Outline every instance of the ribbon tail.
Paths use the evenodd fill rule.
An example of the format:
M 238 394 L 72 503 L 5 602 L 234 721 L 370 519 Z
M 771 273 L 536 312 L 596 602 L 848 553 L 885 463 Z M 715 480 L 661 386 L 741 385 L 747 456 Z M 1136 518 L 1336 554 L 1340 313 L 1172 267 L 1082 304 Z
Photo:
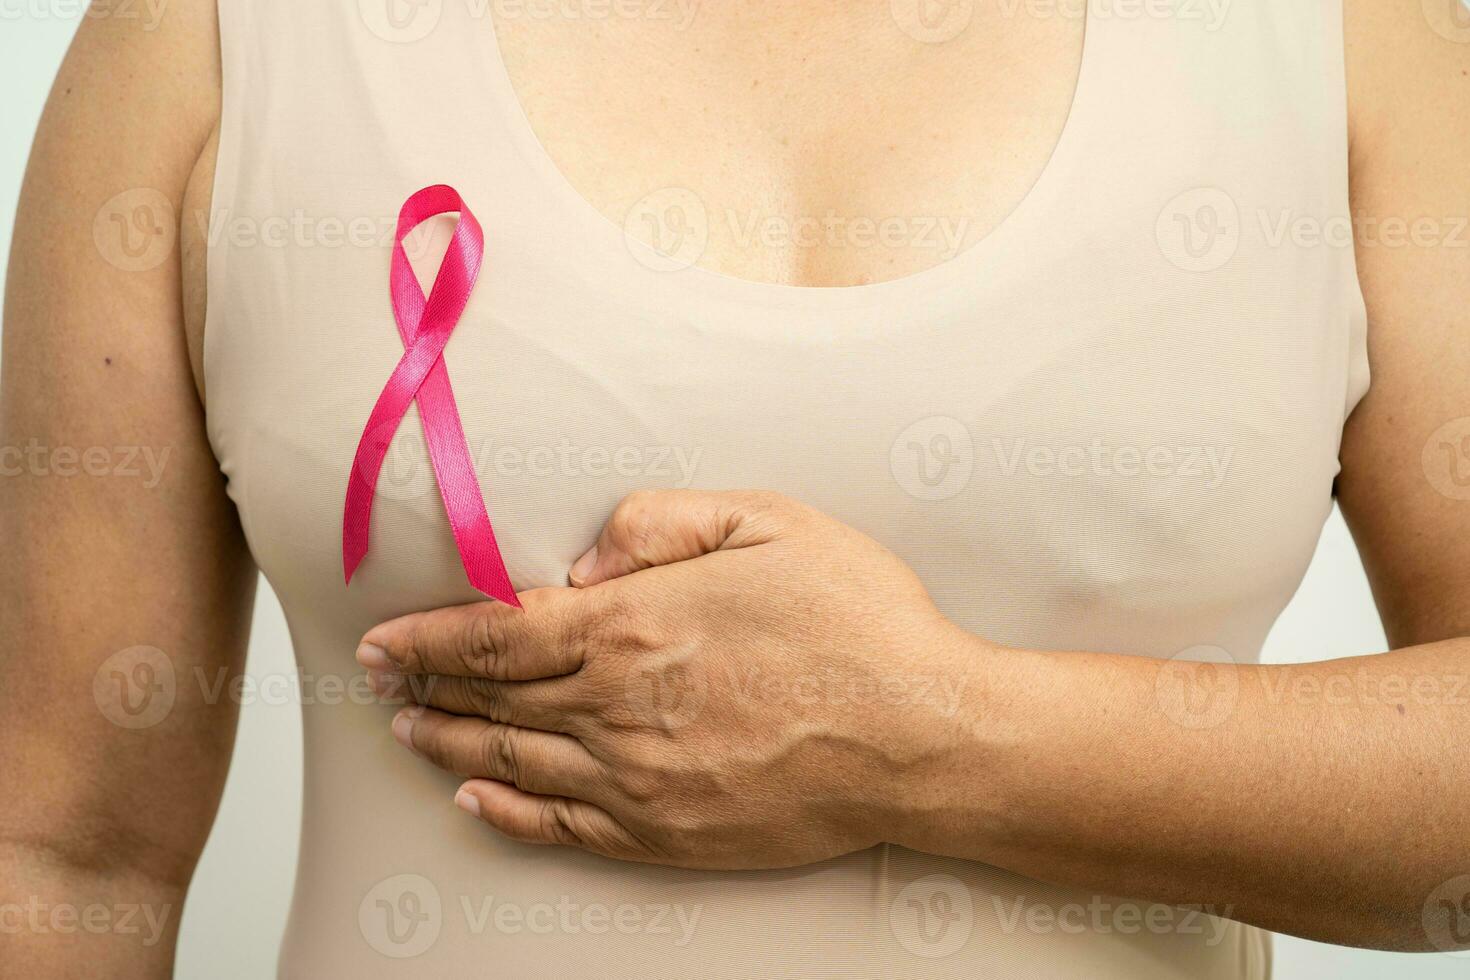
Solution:
M 420 416 L 436 478 L 464 569 L 471 585 L 483 594 L 517 608 L 521 607 L 497 544 L 470 456 L 467 441 L 442 356 L 433 366 L 418 393 Z
M 369 531 L 372 497 L 372 491 L 358 476 L 361 459 L 354 459 L 353 468 L 348 487 L 343 517 L 342 544 L 344 583 L 349 585 L 355 572 L 365 557 L 369 548 Z

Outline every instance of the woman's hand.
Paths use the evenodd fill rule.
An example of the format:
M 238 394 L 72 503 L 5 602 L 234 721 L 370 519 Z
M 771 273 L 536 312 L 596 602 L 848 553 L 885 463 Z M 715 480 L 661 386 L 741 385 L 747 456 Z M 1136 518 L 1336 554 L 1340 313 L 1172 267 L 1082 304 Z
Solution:
M 523 841 L 569 844 L 614 858 L 710 869 L 785 867 L 818 861 L 889 840 L 921 792 L 914 781 L 947 745 L 980 643 L 941 616 L 912 572 L 894 555 L 855 530 L 774 493 L 635 493 L 618 507 L 593 550 L 573 567 L 573 587 L 524 593 L 524 612 L 491 602 L 406 616 L 370 630 L 358 655 L 381 694 L 411 701 L 392 723 L 396 738 L 436 765 L 468 778 L 455 800 L 501 832 Z

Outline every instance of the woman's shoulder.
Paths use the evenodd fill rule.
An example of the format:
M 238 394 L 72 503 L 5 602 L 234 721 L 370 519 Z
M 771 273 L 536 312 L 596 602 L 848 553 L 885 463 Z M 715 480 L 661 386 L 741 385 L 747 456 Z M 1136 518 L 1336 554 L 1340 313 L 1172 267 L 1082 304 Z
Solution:
M 82 19 L 53 85 L 36 139 L 31 171 L 54 174 L 82 208 L 95 210 L 108 227 L 131 229 L 132 239 L 116 246 L 129 256 L 140 247 L 163 263 L 175 247 L 181 252 L 180 298 L 192 353 L 201 334 L 204 293 L 203 266 L 193 242 L 203 239 L 190 215 L 202 204 L 207 214 L 209 182 L 200 171 L 213 171 L 212 145 L 220 114 L 221 76 L 217 0 L 170 0 L 165 4 L 95 3 Z M 142 258 L 124 265 L 145 265 Z
M 1470 126 L 1470 0 L 1343 0 L 1349 109 L 1355 156 L 1413 149 L 1429 144 L 1464 146 L 1464 137 Z

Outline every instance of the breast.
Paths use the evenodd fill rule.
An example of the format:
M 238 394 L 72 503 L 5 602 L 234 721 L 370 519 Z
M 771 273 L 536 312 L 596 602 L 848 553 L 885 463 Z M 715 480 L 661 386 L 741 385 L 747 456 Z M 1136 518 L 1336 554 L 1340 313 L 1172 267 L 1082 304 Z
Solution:
M 1199 644 L 1221 645 L 1248 660 L 1305 568 L 1330 501 L 1335 445 L 1327 440 L 1333 380 L 1304 336 L 1306 314 L 1289 314 L 1226 337 L 1215 319 L 1140 305 L 1075 319 L 1075 301 L 1028 282 L 904 319 L 889 309 L 787 312 L 782 329 L 751 330 L 749 307 L 717 300 L 702 308 L 662 309 L 614 289 L 556 303 L 530 272 L 511 263 L 487 272 L 445 356 L 489 513 L 517 588 L 558 586 L 624 494 L 648 487 L 763 488 L 793 495 L 875 537 L 913 565 L 946 613 L 1004 643 L 1051 648 L 1121 650 L 1165 656 Z M 310 301 L 304 290 L 290 330 L 233 333 L 218 344 L 215 433 L 253 551 L 291 613 L 338 621 L 346 634 L 402 612 L 476 600 L 463 577 L 415 409 L 403 420 L 378 481 L 369 557 L 349 588 L 342 581 L 340 528 L 348 468 L 369 410 L 402 348 L 385 313 L 364 299 L 356 312 Z M 1071 317 L 1067 331 L 1034 328 Z

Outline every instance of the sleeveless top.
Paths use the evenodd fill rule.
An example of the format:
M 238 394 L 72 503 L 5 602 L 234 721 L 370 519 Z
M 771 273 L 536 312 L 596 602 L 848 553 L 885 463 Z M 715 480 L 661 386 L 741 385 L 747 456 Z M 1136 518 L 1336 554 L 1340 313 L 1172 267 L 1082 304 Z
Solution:
M 398 431 L 378 486 L 368 560 L 344 587 L 340 531 L 348 469 L 371 407 L 403 351 L 387 295 L 393 220 L 405 197 L 429 183 L 453 184 L 486 229 L 485 269 L 444 355 L 485 499 L 516 589 L 558 585 L 623 495 L 644 487 L 765 488 L 794 496 L 874 537 L 911 564 L 949 618 L 1004 645 L 1250 662 L 1304 574 L 1332 501 L 1342 423 L 1367 386 L 1366 323 L 1350 238 L 1341 0 L 1237 0 L 1217 19 L 1210 4 L 1179 0 L 1168 17 L 1130 15 L 1133 5 L 1091 0 L 1077 94 L 1058 146 L 1034 188 L 993 234 L 934 268 L 893 281 L 838 289 L 771 285 L 731 278 L 637 243 L 572 190 L 532 133 L 504 69 L 484 5 L 430 0 L 395 20 L 378 1 L 220 0 L 225 97 L 210 230 L 205 366 L 208 432 L 256 560 L 283 605 L 303 678 L 305 788 L 299 871 L 280 969 L 282 977 L 910 978 L 1085 977 L 1095 980 L 1235 980 L 1269 975 L 1267 935 L 1226 919 L 1040 883 L 990 866 L 883 846 L 797 869 L 737 873 L 676 870 L 509 842 L 451 805 L 457 780 L 398 747 L 388 733 L 391 714 L 354 682 L 354 645 L 371 625 L 407 612 L 472 601 L 413 408 Z M 1221 721 L 1206 695 L 1161 690 L 1160 706 L 1186 731 Z M 452 216 L 425 237 L 446 241 Z M 438 266 L 430 241 L 420 278 Z

